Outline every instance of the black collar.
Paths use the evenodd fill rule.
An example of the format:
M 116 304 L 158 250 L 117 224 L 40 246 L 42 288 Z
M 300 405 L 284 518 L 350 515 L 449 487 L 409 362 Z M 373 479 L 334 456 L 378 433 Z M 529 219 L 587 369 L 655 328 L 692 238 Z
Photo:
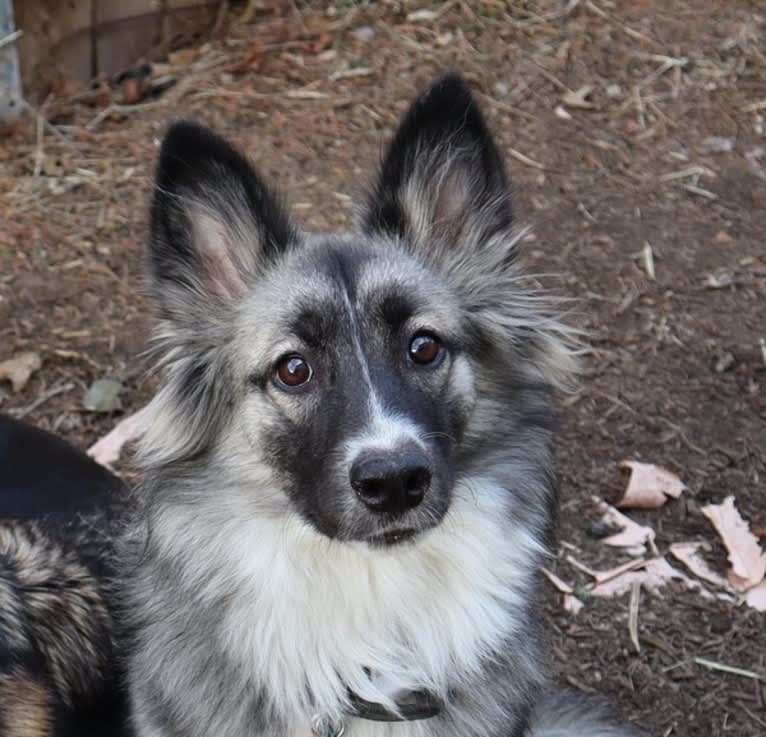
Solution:
M 368 701 L 350 691 L 350 695 L 352 710 L 348 711 L 350 716 L 376 721 L 389 722 L 414 721 L 432 718 L 440 713 L 443 707 L 441 700 L 431 693 L 425 690 L 405 691 L 396 701 L 399 714 L 393 713 L 381 704 Z

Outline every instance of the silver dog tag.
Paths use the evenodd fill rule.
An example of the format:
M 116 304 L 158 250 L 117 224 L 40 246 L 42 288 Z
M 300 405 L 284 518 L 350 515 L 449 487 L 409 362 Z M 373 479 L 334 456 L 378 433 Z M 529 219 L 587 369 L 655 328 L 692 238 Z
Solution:
M 315 717 L 312 721 L 311 729 L 312 737 L 342 737 L 345 731 L 345 726 L 342 722 L 335 724 L 322 717 Z

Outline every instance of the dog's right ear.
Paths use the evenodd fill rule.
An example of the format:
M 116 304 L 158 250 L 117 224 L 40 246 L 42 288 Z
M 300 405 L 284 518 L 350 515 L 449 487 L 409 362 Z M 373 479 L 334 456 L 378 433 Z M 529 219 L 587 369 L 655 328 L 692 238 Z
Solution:
M 149 262 L 152 292 L 164 318 L 182 322 L 207 309 L 212 302 L 227 302 L 241 295 L 251 279 L 294 241 L 294 231 L 289 219 L 277 198 L 265 185 L 245 157 L 228 143 L 203 126 L 188 122 L 178 122 L 170 128 L 161 147 L 151 210 L 151 228 Z

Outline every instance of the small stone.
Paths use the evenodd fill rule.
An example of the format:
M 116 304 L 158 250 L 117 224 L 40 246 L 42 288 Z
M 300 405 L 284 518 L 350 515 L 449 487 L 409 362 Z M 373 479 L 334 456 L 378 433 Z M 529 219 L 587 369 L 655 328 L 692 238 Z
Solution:
M 710 289 L 726 289 L 736 285 L 734 274 L 725 272 L 724 273 L 712 274 L 708 274 L 705 281 L 705 286 Z
M 352 31 L 352 35 L 358 40 L 365 43 L 370 41 L 374 39 L 376 35 L 375 29 L 372 26 L 367 25 L 356 28 Z
M 621 532 L 623 528 L 612 524 L 607 523 L 601 520 L 597 520 L 590 523 L 586 531 L 589 536 L 596 539 L 603 539 Z
M 745 157 L 754 173 L 762 179 L 766 179 L 766 157 L 766 146 L 757 146 L 757 147 L 745 153 Z
M 122 403 L 119 395 L 123 389 L 123 385 L 119 380 L 109 377 L 105 377 L 96 380 L 87 391 L 83 399 L 83 407 L 88 411 L 100 413 L 106 413 L 122 409 Z
M 605 91 L 607 96 L 611 99 L 619 99 L 622 95 L 622 87 L 618 84 L 611 84 L 607 86 Z
M 82 417 L 80 414 L 72 412 L 67 412 L 58 418 L 55 425 L 55 430 L 60 433 L 65 435 L 72 432 L 82 429 Z
M 718 357 L 715 366 L 716 373 L 723 373 L 732 369 L 735 364 L 735 358 L 731 352 L 725 352 Z
M 495 93 L 499 96 L 506 96 L 509 92 L 509 87 L 506 83 L 501 81 L 497 81 L 493 87 Z
M 732 138 L 720 136 L 707 137 L 703 142 L 703 146 L 706 151 L 713 153 L 722 153 L 731 152 L 734 148 L 734 139 Z
M 438 18 L 438 14 L 436 11 L 428 9 L 419 9 L 408 13 L 407 18 L 408 21 L 413 23 L 422 22 L 428 22 L 436 20 Z

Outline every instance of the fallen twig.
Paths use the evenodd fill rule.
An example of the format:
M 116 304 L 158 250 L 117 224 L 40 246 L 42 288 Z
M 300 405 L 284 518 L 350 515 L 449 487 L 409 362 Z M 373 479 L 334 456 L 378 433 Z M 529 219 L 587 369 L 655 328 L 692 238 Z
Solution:
M 631 596 L 629 606 L 629 612 L 628 623 L 630 638 L 637 654 L 641 651 L 638 635 L 638 617 L 641 585 L 641 581 L 635 581 L 631 588 Z
M 761 681 L 766 681 L 766 677 L 754 671 L 744 669 L 710 660 L 700 657 L 694 657 L 693 662 L 710 670 L 723 672 Z
M 9 409 L 9 413 L 17 419 L 21 419 L 28 415 L 50 399 L 60 394 L 73 390 L 76 386 L 70 382 L 66 382 L 54 385 L 51 389 L 44 393 L 32 402 L 24 407 L 13 409 Z

